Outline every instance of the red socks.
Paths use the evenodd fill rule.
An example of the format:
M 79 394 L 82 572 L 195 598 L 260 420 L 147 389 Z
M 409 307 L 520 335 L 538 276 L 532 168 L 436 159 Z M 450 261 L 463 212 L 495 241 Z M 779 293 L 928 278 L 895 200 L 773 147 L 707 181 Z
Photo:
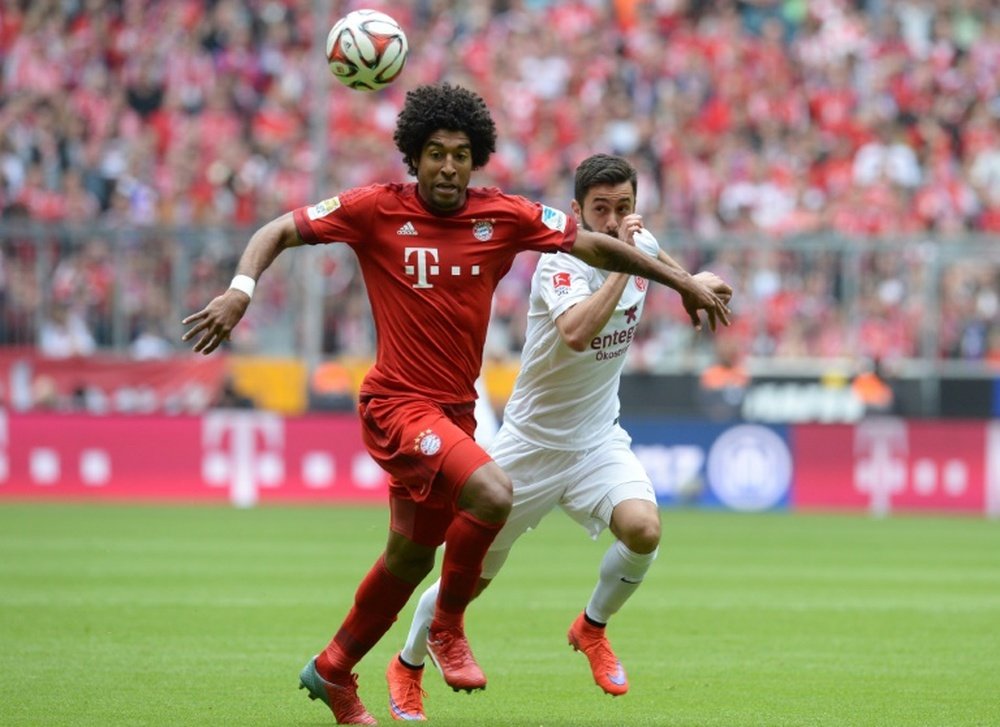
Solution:
M 360 584 L 355 594 L 354 604 L 340 628 L 326 648 L 317 656 L 316 667 L 320 675 L 328 681 L 339 683 L 348 679 L 352 669 L 389 629 L 417 586 L 389 573 L 382 554 Z M 462 627 L 465 610 L 475 593 L 482 570 L 482 560 L 504 523 L 486 523 L 460 510 L 446 532 L 439 598 L 432 628 Z
M 436 613 L 430 628 L 462 627 L 465 609 L 474 596 L 482 570 L 482 560 L 504 523 L 489 523 L 478 519 L 463 511 L 459 511 L 446 532 L 444 555 L 442 565 L 441 582 Z
M 389 629 L 417 586 L 390 574 L 385 565 L 383 552 L 356 590 L 354 605 L 333 639 L 318 657 L 316 664 L 319 674 L 329 681 L 346 678 L 352 669 Z

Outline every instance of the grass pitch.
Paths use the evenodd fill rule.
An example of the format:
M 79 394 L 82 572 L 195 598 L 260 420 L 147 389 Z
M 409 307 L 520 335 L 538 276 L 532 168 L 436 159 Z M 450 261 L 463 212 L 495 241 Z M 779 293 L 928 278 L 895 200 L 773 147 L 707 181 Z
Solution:
M 667 510 L 661 554 L 642 587 L 611 624 L 609 635 L 630 676 L 631 692 L 619 699 L 607 697 L 593 684 L 584 657 L 567 647 L 565 630 L 589 597 L 608 535 L 596 542 L 557 512 L 516 546 L 504 571 L 466 616 L 470 638 L 490 681 L 485 693 L 452 693 L 429 666 L 425 684 L 430 725 L 572 727 L 1000 725 L 1000 523 L 971 518 L 757 515 Z M 297 690 L 297 671 L 328 640 L 348 609 L 356 585 L 383 547 L 388 515 L 381 508 L 267 507 L 244 511 L 221 507 L 172 507 L 3 503 L 0 511 L 0 725 L 330 725 L 326 707 Z M 383 725 L 388 723 L 383 672 L 401 642 L 413 607 L 407 607 L 393 629 L 359 666 L 362 699 Z

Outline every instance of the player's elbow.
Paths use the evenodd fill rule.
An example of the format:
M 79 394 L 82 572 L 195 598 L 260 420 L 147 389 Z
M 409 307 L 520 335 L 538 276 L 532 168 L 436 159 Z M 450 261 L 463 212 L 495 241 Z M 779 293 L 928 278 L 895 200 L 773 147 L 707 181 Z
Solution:
M 293 213 L 287 212 L 265 224 L 258 230 L 258 234 L 264 237 L 272 248 L 274 255 L 280 254 L 282 250 L 302 245 L 303 241 L 299 234 L 294 221 Z
M 584 338 L 572 332 L 566 332 L 568 333 L 563 333 L 562 338 L 566 346 L 575 352 L 580 353 L 586 351 L 589 345 L 589 338 Z
M 567 347 L 576 352 L 584 352 L 590 344 L 591 334 L 586 321 L 586 317 L 581 315 L 579 308 L 574 304 L 554 321 L 561 340 Z

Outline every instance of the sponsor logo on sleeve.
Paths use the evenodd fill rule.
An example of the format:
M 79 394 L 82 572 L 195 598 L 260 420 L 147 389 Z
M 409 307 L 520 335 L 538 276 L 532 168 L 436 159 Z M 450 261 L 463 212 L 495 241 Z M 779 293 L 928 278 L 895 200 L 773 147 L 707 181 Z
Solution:
M 333 197 L 324 200 L 312 206 L 307 208 L 306 212 L 309 219 L 314 220 L 324 217 L 331 213 L 340 207 L 341 203 L 338 197 Z
M 542 223 L 549 228 L 561 232 L 565 232 L 567 221 L 567 217 L 565 213 L 542 204 Z

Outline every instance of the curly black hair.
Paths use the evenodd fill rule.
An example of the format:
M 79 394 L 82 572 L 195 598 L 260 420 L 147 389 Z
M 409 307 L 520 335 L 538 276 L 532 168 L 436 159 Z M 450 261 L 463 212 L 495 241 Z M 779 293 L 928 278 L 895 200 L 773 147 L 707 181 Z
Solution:
M 443 83 L 434 85 L 423 85 L 407 92 L 404 105 L 398 116 L 394 136 L 397 148 L 403 155 L 411 175 L 417 176 L 417 162 L 429 137 L 438 130 L 466 132 L 471 144 L 473 169 L 478 169 L 485 166 L 496 147 L 496 127 L 487 105 L 481 96 L 463 87 Z

